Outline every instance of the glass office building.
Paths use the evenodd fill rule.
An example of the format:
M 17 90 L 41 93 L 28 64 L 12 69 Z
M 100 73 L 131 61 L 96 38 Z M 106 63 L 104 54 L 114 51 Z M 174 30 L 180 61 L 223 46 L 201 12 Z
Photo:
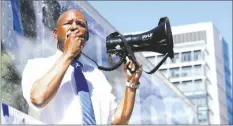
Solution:
M 223 51 L 224 67 L 225 82 L 226 90 L 226 101 L 227 107 L 228 121 L 231 126 L 233 123 L 233 110 L 232 105 L 233 107 L 232 103 L 233 105 L 232 100 L 232 87 L 230 67 L 229 55 L 229 51 L 227 42 L 223 39 L 222 38 Z
M 52 55 L 56 50 L 56 42 L 52 35 L 52 29 L 56 24 L 56 19 L 60 16 L 58 12 L 70 9 L 78 9 L 82 11 L 88 22 L 89 36 L 90 37 L 84 50 L 87 55 L 101 65 L 109 65 L 109 58 L 106 53 L 105 42 L 108 35 L 117 30 L 108 22 L 92 7 L 85 1 L 74 2 L 72 1 L 61 1 L 51 0 L 46 2 L 40 1 L 1 1 L 3 11 L 1 12 L 2 28 L 2 36 L 1 41 L 4 48 L 4 52 L 11 57 L 17 72 L 21 76 L 22 71 L 28 59 L 42 57 L 46 57 Z M 197 108 L 174 86 L 161 74 L 158 71 L 157 73 L 150 75 L 143 73 L 140 81 L 141 83 L 139 90 L 138 88 L 134 109 L 129 123 L 132 124 L 198 124 L 197 115 Z M 118 105 L 119 104 L 123 94 L 125 86 L 125 80 L 121 68 L 119 68 L 110 72 L 103 71 L 112 86 L 113 92 L 115 94 Z M 144 58 L 141 53 L 136 54 L 137 59 L 143 63 L 143 66 L 151 69 L 154 65 Z M 4 97 L 2 101 L 7 104 L 11 103 L 11 98 Z M 9 114 L 9 116 L 14 116 L 14 114 Z M 28 122 L 23 121 L 24 123 Z

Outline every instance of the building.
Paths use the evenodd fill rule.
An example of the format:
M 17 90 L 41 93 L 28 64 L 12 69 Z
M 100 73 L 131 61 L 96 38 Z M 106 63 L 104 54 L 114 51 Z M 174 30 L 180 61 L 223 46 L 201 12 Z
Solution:
M 173 38 L 174 46 L 174 60 L 167 59 L 165 63 L 158 70 L 163 73 L 167 78 L 183 92 L 185 96 L 191 100 L 198 107 L 199 115 L 198 113 L 199 122 L 202 124 L 232 124 L 232 96 L 231 89 L 232 91 L 230 76 L 231 75 L 229 65 L 228 46 L 226 42 L 222 37 L 219 32 L 216 28 L 213 23 L 209 22 L 204 23 L 192 24 L 172 27 Z M 156 65 L 160 61 L 163 56 L 158 53 L 144 53 L 143 55 L 149 60 Z
M 93 59 L 100 65 L 109 65 L 108 57 L 106 53 L 105 42 L 106 36 L 117 30 L 107 21 L 86 1 L 61 1 L 51 0 L 51 1 L 43 3 L 43 1 L 23 1 L 25 2 L 18 1 L 26 11 L 21 12 L 17 3 L 13 8 L 11 1 L 2 1 L 2 6 L 4 10 L 2 13 L 2 28 L 3 34 L 2 38 L 3 44 L 7 51 L 13 55 L 16 54 L 12 51 L 13 45 L 21 45 L 16 50 L 18 56 L 16 57 L 14 61 L 19 61 L 16 66 L 20 72 L 22 69 L 29 58 L 44 57 L 51 55 L 55 52 L 56 44 L 51 34 L 52 33 L 51 28 L 54 24 L 56 16 L 56 9 L 60 10 L 73 9 L 78 9 L 82 11 L 88 22 L 89 32 L 90 37 L 84 50 L 84 53 Z M 141 85 L 137 92 L 136 100 L 134 110 L 129 124 L 198 124 L 197 115 L 197 108 L 173 85 L 160 73 L 158 72 L 150 76 L 144 73 L 143 72 L 141 79 Z M 112 85 L 113 93 L 115 94 L 117 103 L 120 103 L 125 86 L 125 80 L 121 68 L 110 72 L 104 72 L 107 78 Z M 137 54 L 137 58 L 142 62 L 144 66 L 149 68 L 153 67 L 153 64 L 147 61 L 145 57 L 141 54 Z M 21 30 L 20 34 L 13 26 L 17 20 L 17 28 Z M 31 15 L 33 19 L 29 19 L 21 17 L 22 15 L 26 17 Z M 34 23 L 32 26 L 24 20 L 29 20 Z M 31 32 L 25 30 L 29 27 L 33 27 Z M 103 106 L 108 107 L 108 105 L 98 103 Z M 38 115 L 35 114 L 34 118 L 36 119 Z M 33 113 L 30 109 L 28 113 Z M 96 119 L 103 120 L 100 118 L 96 117 Z

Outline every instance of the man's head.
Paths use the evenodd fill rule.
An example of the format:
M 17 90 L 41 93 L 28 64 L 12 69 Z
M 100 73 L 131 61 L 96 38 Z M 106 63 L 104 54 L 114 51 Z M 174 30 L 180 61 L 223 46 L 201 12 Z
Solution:
M 57 25 L 55 29 L 53 30 L 53 34 L 54 36 L 57 40 L 57 46 L 59 50 L 63 51 L 67 32 L 70 31 L 72 32 L 78 30 L 78 34 L 85 39 L 85 42 L 88 38 L 88 35 L 87 22 L 85 18 L 81 12 L 77 10 L 71 9 L 73 10 L 68 10 L 61 14 L 57 21 Z

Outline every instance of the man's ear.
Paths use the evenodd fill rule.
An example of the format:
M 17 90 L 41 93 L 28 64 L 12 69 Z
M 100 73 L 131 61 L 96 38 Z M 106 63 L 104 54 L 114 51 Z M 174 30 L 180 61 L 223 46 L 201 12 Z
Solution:
M 54 38 L 57 38 L 57 28 L 54 28 L 53 30 L 53 34 Z

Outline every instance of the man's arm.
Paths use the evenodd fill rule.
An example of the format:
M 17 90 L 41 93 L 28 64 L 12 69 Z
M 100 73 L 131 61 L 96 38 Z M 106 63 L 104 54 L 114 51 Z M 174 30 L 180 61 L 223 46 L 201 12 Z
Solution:
M 64 54 L 59 57 L 59 58 L 50 70 L 41 78 L 34 83 L 30 91 L 30 98 L 32 103 L 36 106 L 40 108 L 43 107 L 53 98 L 57 91 L 66 72 L 68 68 L 72 61 L 72 57 L 71 59 L 69 55 Z
M 135 99 L 136 93 L 136 89 L 131 89 L 133 88 L 126 87 L 123 98 L 115 113 L 113 117 L 115 119 L 112 122 L 113 125 L 122 124 L 128 124 L 128 120 L 129 121 L 133 110 Z
M 125 90 L 123 98 L 120 104 L 117 108 L 117 110 L 114 115 L 113 118 L 112 124 L 114 125 L 121 124 L 128 124 L 129 121 L 132 113 L 135 101 L 136 91 L 137 89 L 129 87 L 126 87 Z M 127 65 L 124 65 L 123 69 L 127 76 L 129 84 L 130 83 L 138 84 L 139 83 L 139 79 L 141 76 L 142 69 L 140 65 L 140 67 L 137 71 L 136 73 L 132 74 L 126 68 Z M 127 63 L 125 64 L 129 64 L 129 68 L 134 69 L 135 69 L 135 66 L 132 61 L 127 58 Z
M 50 70 L 41 78 L 36 81 L 33 85 L 30 91 L 30 98 L 32 103 L 36 106 L 40 108 L 43 107 L 48 104 L 55 95 L 67 70 L 69 66 L 73 60 L 80 52 L 83 47 L 83 45 L 84 39 L 77 34 L 78 30 L 76 30 L 70 34 L 65 40 L 64 45 L 65 43 L 63 55 L 59 58 Z

